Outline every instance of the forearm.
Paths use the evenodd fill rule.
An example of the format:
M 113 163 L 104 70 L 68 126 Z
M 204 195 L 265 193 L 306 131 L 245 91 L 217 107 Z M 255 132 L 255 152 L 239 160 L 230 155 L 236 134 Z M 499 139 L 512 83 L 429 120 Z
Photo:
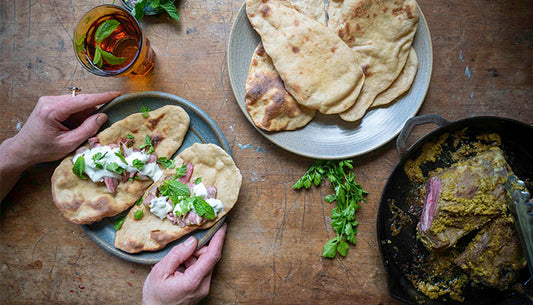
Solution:
M 24 146 L 20 139 L 16 136 L 6 140 L 0 144 L 0 202 L 2 201 L 16 183 L 24 171 L 26 169 L 34 163 L 28 158 L 27 151 L 24 150 Z

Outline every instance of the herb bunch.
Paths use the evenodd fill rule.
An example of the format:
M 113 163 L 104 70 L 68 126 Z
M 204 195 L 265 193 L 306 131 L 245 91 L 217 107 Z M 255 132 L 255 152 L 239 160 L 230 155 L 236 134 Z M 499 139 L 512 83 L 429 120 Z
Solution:
M 331 210 L 331 225 L 337 235 L 324 245 L 323 252 L 323 256 L 327 258 L 334 258 L 337 252 L 345 257 L 349 248 L 348 242 L 355 245 L 357 242 L 356 238 L 358 222 L 355 219 L 355 214 L 360 207 L 359 203 L 366 200 L 367 192 L 355 180 L 355 175 L 351 170 L 353 169 L 352 160 L 315 160 L 307 171 L 293 186 L 294 189 L 309 188 L 313 184 L 318 187 L 324 178 L 327 178 L 334 188 L 334 193 L 326 196 L 324 200 L 330 203 L 336 202 L 337 205 Z
M 178 21 L 180 17 L 176 7 L 172 0 L 140 0 L 134 3 L 132 13 L 139 22 L 145 15 L 144 10 L 149 4 L 154 10 L 161 9 L 165 10 L 171 17 Z

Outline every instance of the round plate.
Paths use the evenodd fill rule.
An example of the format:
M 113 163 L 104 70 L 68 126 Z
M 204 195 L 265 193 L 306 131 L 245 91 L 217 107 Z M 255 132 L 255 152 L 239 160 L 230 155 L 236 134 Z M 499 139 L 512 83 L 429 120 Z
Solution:
M 212 143 L 221 147 L 231 156 L 229 145 L 222 132 L 213 120 L 203 111 L 192 103 L 180 97 L 166 93 L 156 92 L 143 92 L 123 95 L 115 99 L 111 102 L 98 110 L 107 114 L 109 119 L 102 129 L 109 127 L 113 123 L 122 119 L 131 114 L 140 112 L 141 106 L 146 106 L 153 110 L 169 104 L 180 106 L 187 112 L 190 118 L 190 126 L 188 131 L 181 146 L 175 155 L 179 154 L 181 151 L 195 143 Z M 81 225 L 88 236 L 92 238 L 96 243 L 109 252 L 117 256 L 126 260 L 143 264 L 154 264 L 160 261 L 169 251 L 173 246 L 179 244 L 190 236 L 195 236 L 198 240 L 198 249 L 208 242 L 225 220 L 226 216 L 222 217 L 212 228 L 201 230 L 197 230 L 171 243 L 166 247 L 158 251 L 150 252 L 146 251 L 134 254 L 127 253 L 115 248 L 114 243 L 115 231 L 113 225 L 116 220 L 126 215 L 128 210 L 116 216 L 104 219 L 102 221 L 89 225 Z
M 260 41 L 260 37 L 252 27 L 248 20 L 244 3 L 236 16 L 230 35 L 228 50 L 228 62 L 230 79 L 233 91 L 241 110 L 252 125 L 264 136 L 277 145 L 296 154 L 317 159 L 340 159 L 358 156 L 373 150 L 385 144 L 398 134 L 406 121 L 417 113 L 422 104 L 429 86 L 432 70 L 432 49 L 430 33 L 425 18 L 419 8 L 419 14 L 420 18 L 416 35 L 414 39 L 413 46 L 418 56 L 418 70 L 414 81 L 409 91 L 396 102 L 385 108 L 378 108 L 368 111 L 360 122 L 345 122 L 337 115 L 326 115 L 317 113 L 314 119 L 305 127 L 295 131 L 267 132 L 256 127 L 247 111 L 245 101 L 245 85 L 251 59 L 255 49 Z

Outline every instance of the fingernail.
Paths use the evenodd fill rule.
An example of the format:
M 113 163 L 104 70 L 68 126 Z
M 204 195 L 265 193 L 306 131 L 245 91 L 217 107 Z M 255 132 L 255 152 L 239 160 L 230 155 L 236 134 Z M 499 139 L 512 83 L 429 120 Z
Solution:
M 102 126 L 107 120 L 107 115 L 105 114 L 101 114 L 99 115 L 98 115 L 96 119 L 96 123 L 100 126 Z
M 192 236 L 188 238 L 184 243 L 185 246 L 189 246 L 193 244 L 195 241 L 195 237 Z

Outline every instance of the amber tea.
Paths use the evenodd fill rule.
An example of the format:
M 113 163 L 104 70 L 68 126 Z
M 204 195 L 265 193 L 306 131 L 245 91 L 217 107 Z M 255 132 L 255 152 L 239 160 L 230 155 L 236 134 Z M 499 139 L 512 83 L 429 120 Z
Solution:
M 112 5 L 103 5 L 93 9 L 86 14 L 77 26 L 74 37 L 75 52 L 79 60 L 87 70 L 98 75 L 107 76 L 133 76 L 144 75 L 152 69 L 155 55 L 150 46 L 149 40 L 145 38 L 138 23 L 130 13 L 120 7 Z

